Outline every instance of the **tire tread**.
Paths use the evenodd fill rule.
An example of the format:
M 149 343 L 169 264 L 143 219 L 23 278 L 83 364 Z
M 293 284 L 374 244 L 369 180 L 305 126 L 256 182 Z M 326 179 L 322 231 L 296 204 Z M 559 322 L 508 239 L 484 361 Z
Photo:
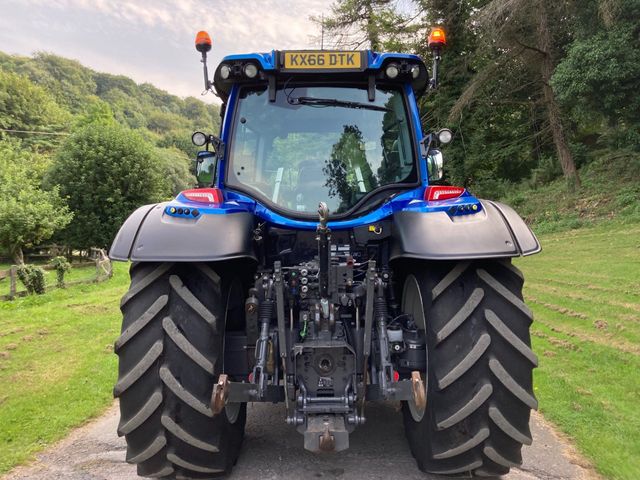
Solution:
M 127 439 L 127 461 L 136 464 L 140 476 L 167 479 L 213 477 L 229 471 L 237 459 L 243 435 L 246 410 L 244 405 L 235 423 L 230 423 L 225 414 L 214 416 L 207 402 L 206 392 L 213 388 L 218 370 L 217 360 L 222 355 L 224 327 L 216 321 L 224 316 L 225 277 L 207 264 L 152 264 L 138 263 L 131 266 L 132 285 L 120 303 L 124 316 L 122 333 L 116 341 L 114 349 L 120 358 L 119 377 L 114 389 L 114 395 L 120 398 L 121 418 L 117 433 Z
M 532 443 L 528 422 L 531 409 L 537 409 L 537 401 L 533 393 L 531 371 L 539 363 L 530 346 L 529 327 L 534 317 L 522 298 L 523 275 L 508 259 L 465 262 L 423 262 L 422 267 L 412 264 L 407 272 L 417 278 L 421 291 L 427 328 L 428 365 L 436 365 L 429 368 L 427 398 L 428 412 L 420 421 L 414 420 L 407 405 L 403 406 L 405 427 L 412 451 L 421 469 L 430 473 L 448 475 L 468 473 L 472 476 L 500 476 L 521 463 L 521 447 Z

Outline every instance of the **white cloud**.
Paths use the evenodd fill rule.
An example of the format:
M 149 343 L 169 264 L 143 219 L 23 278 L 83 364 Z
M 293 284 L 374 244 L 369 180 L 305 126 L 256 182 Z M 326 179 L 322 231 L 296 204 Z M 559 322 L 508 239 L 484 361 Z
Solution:
M 13 53 L 28 54 L 39 49 L 74 58 L 95 69 L 130 76 L 139 82 L 150 82 L 175 94 L 199 96 L 201 89 L 201 76 L 197 53 L 193 48 L 193 40 L 198 30 L 208 30 L 213 38 L 214 47 L 210 57 L 211 67 L 215 66 L 223 56 L 230 54 L 293 48 L 316 48 L 314 41 L 318 34 L 317 26 L 310 21 L 309 16 L 329 12 L 331 2 L 324 0 L 249 0 L 237 2 L 218 0 L 201 1 L 191 0 L 0 0 L 0 48 Z

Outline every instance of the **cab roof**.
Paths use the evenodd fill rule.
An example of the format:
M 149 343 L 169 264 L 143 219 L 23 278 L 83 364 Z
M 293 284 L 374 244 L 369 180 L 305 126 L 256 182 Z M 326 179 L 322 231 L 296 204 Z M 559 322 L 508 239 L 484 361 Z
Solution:
M 362 83 L 374 88 L 376 83 L 411 84 L 416 95 L 421 96 L 426 89 L 429 82 L 428 71 L 421 57 L 412 54 L 375 52 L 370 50 L 356 51 L 321 50 L 292 50 L 282 51 L 274 50 L 268 53 L 235 54 L 224 57 L 216 69 L 214 76 L 214 88 L 225 103 L 234 84 L 268 84 L 274 95 L 277 85 L 291 80 L 308 81 L 315 83 L 336 83 L 345 82 Z M 245 69 L 247 65 L 254 65 L 257 69 L 250 68 L 249 72 L 254 76 L 248 76 Z M 393 69 L 389 70 L 389 66 L 396 67 L 397 71 Z M 391 77 L 392 72 L 397 74 Z

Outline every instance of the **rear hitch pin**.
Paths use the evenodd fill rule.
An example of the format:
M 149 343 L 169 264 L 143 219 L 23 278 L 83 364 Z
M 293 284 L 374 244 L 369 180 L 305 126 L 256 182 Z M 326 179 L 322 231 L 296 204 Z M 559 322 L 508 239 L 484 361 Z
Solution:
M 332 435 L 330 433 L 328 424 L 327 423 L 324 433 L 320 437 L 319 446 L 321 451 L 327 452 L 331 452 L 335 450 L 335 437 Z
M 419 371 L 412 371 L 411 376 L 413 396 L 414 403 L 419 410 L 423 410 L 426 406 L 426 393 L 424 383 L 422 379 Z
M 220 374 L 218 381 L 213 388 L 211 399 L 211 409 L 214 415 L 220 414 L 225 407 L 228 395 L 228 389 L 229 385 L 228 378 L 227 374 Z

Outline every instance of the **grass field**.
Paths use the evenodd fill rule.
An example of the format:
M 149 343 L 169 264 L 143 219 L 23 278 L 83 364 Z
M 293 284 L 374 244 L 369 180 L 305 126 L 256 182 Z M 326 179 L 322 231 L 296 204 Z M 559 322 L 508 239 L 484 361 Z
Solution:
M 116 377 L 116 358 L 112 349 L 113 342 L 119 332 L 120 321 L 119 300 L 128 285 L 127 265 L 116 263 L 113 278 L 102 283 L 78 285 L 62 290 L 58 289 L 41 296 L 21 298 L 11 302 L 0 302 L 0 420 L 0 474 L 27 459 L 35 452 L 67 434 L 71 428 L 102 412 L 112 401 L 111 389 Z
M 609 223 L 593 228 L 542 236 L 543 253 L 516 262 L 525 274 L 525 297 L 534 312 L 533 345 L 540 359 L 540 366 L 535 373 L 535 386 L 542 413 L 572 438 L 580 451 L 591 460 L 599 472 L 611 479 L 640 479 L 640 308 L 640 225 L 618 225 Z
M 570 437 L 579 449 L 607 479 L 640 479 L 640 275 L 640 225 L 608 223 L 592 228 L 542 236 L 543 254 L 516 261 L 526 276 L 525 295 L 534 312 L 533 345 L 540 359 L 540 367 L 535 371 L 536 391 L 542 413 Z M 119 299 L 128 286 L 127 265 L 115 263 L 114 278 L 103 283 L 72 286 L 64 290 L 55 290 L 44 295 L 0 303 L 0 473 L 23 461 L 89 418 L 98 414 L 112 401 L 111 390 L 116 377 L 116 357 L 111 350 L 120 325 Z

